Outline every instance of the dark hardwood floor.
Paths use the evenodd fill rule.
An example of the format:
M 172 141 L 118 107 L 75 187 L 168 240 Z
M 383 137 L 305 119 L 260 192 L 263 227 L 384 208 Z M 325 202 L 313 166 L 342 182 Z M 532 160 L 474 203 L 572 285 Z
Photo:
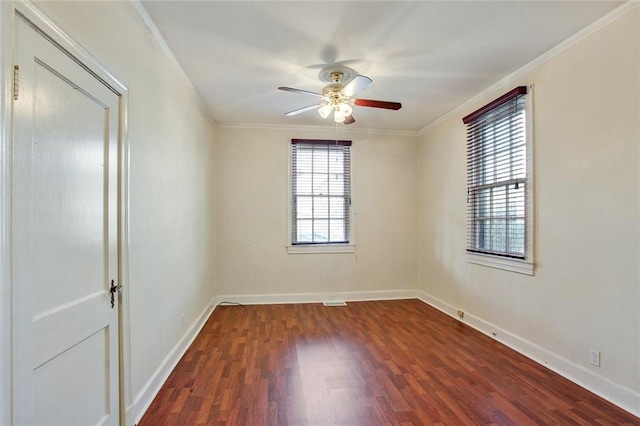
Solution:
M 239 306 L 218 306 L 145 414 L 138 426 L 159 425 L 448 425 L 640 425 L 640 419 L 624 411 L 484 335 L 417 300 L 353 302 L 343 307 L 326 307 L 321 304 Z

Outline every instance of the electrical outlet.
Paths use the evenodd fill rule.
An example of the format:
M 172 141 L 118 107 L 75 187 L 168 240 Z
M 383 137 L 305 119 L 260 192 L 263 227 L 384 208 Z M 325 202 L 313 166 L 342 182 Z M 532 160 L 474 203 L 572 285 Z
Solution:
M 181 325 L 184 326 L 185 324 L 185 313 L 182 313 L 181 316 Z
M 591 350 L 590 351 L 590 363 L 595 366 L 598 367 L 600 367 L 600 351 L 598 351 L 593 349 Z

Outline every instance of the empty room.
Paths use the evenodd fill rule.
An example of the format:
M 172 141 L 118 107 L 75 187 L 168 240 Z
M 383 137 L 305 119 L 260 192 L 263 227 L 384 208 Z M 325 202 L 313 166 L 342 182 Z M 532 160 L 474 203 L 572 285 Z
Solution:
M 0 425 L 459 425 L 640 425 L 640 1 L 249 1 L 118 0 L 112 1 L 0 1 L 0 123 Z

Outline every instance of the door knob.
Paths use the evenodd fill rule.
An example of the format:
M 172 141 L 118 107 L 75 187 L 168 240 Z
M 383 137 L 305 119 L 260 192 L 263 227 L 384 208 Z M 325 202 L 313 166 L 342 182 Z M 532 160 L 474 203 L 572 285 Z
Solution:
M 115 285 L 114 280 L 111 280 L 110 292 L 111 296 L 110 297 L 111 307 L 114 308 L 115 302 L 115 293 L 122 294 L 123 289 L 123 285 Z

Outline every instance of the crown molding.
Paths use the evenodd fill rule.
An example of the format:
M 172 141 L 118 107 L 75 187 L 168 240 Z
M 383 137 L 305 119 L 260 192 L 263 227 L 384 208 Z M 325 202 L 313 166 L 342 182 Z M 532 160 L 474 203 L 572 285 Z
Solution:
M 563 41 L 514 72 L 501 79 L 452 110 L 443 115 L 418 131 L 418 135 L 423 135 L 427 133 L 432 129 L 453 117 L 462 114 L 470 109 L 489 95 L 503 87 L 505 82 L 519 79 L 566 50 L 629 13 L 640 6 L 640 0 L 628 0 L 628 1 Z
M 275 130 L 296 131 L 333 132 L 336 130 L 332 127 L 324 126 L 285 125 L 258 123 L 230 123 L 222 124 L 218 123 L 216 128 L 223 129 L 227 128 L 232 129 L 256 129 Z M 338 131 L 341 135 L 348 134 L 357 134 L 380 135 L 396 136 L 415 137 L 419 135 L 418 131 L 397 130 L 375 129 L 352 129 L 341 127 Z
M 130 0 L 131 3 L 146 27 L 158 44 L 159 47 L 176 69 L 196 100 L 198 104 L 211 124 L 215 126 L 217 124 L 213 118 L 213 113 L 196 90 L 191 81 L 178 61 L 157 27 L 142 4 L 140 0 Z

